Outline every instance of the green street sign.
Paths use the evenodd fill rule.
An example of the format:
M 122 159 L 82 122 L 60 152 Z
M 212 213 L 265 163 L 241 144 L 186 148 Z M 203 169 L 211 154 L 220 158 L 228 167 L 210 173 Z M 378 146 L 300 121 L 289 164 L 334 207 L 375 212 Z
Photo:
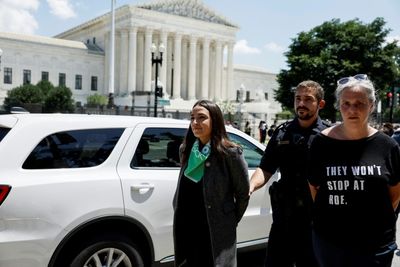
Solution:
M 170 105 L 170 100 L 168 99 L 158 99 L 158 104 L 159 106 L 163 106 Z

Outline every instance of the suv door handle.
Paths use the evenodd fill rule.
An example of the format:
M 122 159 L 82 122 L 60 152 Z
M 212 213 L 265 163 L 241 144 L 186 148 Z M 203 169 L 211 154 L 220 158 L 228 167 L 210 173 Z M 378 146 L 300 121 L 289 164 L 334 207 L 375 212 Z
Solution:
M 146 183 L 140 183 L 142 184 L 137 184 L 131 185 L 131 190 L 136 191 L 137 191 L 141 194 L 145 194 L 146 193 L 150 190 L 154 188 L 154 184 Z

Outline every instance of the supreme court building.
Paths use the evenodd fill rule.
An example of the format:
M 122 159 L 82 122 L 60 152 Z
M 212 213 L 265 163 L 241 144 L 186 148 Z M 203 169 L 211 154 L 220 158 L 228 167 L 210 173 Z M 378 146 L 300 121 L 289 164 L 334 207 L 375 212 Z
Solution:
M 153 43 L 158 47 L 162 44 L 165 48 L 162 63 L 158 70 L 158 82 L 162 87 L 169 104 L 164 108 L 188 110 L 197 99 L 208 99 L 216 101 L 231 101 L 235 103 L 240 88 L 245 99 L 242 111 L 246 109 L 261 119 L 268 120 L 273 119 L 275 114 L 281 110 L 279 105 L 274 99 L 272 90 L 277 89 L 276 75 L 255 67 L 241 66 L 233 66 L 233 49 L 239 27 L 206 6 L 199 0 L 162 0 L 139 5 L 124 5 L 115 10 L 115 23 L 114 48 L 111 43 L 111 11 L 59 34 L 54 37 L 31 36 L 11 33 L 0 33 L 0 47 L 3 51 L 0 69 L 0 103 L 5 98 L 6 91 L 26 83 L 35 83 L 46 78 L 55 85 L 65 85 L 71 89 L 75 101 L 85 104 L 87 96 L 95 93 L 106 95 L 113 92 L 115 105 L 132 106 L 145 92 L 154 92 L 155 66 L 151 60 Z M 114 63 L 114 74 L 110 75 L 110 64 Z M 110 78 L 114 78 L 113 88 L 110 88 Z

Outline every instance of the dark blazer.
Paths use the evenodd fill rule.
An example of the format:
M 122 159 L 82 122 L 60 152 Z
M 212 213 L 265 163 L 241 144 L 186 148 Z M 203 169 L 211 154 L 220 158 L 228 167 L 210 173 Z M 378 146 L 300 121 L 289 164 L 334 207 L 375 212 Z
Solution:
M 237 224 L 241 219 L 247 207 L 249 199 L 249 179 L 248 175 L 247 164 L 243 156 L 241 148 L 236 147 L 228 149 L 228 155 L 224 156 L 222 159 L 211 153 L 205 163 L 205 170 L 203 178 L 204 194 L 204 200 L 210 232 L 211 240 L 211 244 L 215 266 L 222 267 L 236 267 L 236 230 Z M 182 242 L 180 232 L 175 226 L 178 219 L 184 217 L 184 214 L 177 215 L 180 211 L 178 206 L 179 190 L 180 181 L 184 175 L 183 172 L 186 168 L 186 165 L 180 171 L 178 183 L 173 203 L 174 211 L 174 238 L 175 260 L 175 266 L 181 266 L 185 259 L 180 248 L 189 245 Z

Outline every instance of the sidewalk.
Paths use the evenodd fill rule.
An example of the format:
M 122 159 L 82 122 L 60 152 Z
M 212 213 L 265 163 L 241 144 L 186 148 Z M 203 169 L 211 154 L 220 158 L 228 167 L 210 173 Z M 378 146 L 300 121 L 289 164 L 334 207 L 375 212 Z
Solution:
M 400 251 L 398 250 L 397 249 L 394 255 L 392 263 L 392 267 L 400 267 Z M 399 243 L 399 240 L 396 242 Z
M 392 267 L 400 267 L 400 234 L 400 221 L 398 218 L 397 222 L 397 226 L 396 239 L 397 244 L 399 247 L 399 249 L 395 252 L 392 263 Z

